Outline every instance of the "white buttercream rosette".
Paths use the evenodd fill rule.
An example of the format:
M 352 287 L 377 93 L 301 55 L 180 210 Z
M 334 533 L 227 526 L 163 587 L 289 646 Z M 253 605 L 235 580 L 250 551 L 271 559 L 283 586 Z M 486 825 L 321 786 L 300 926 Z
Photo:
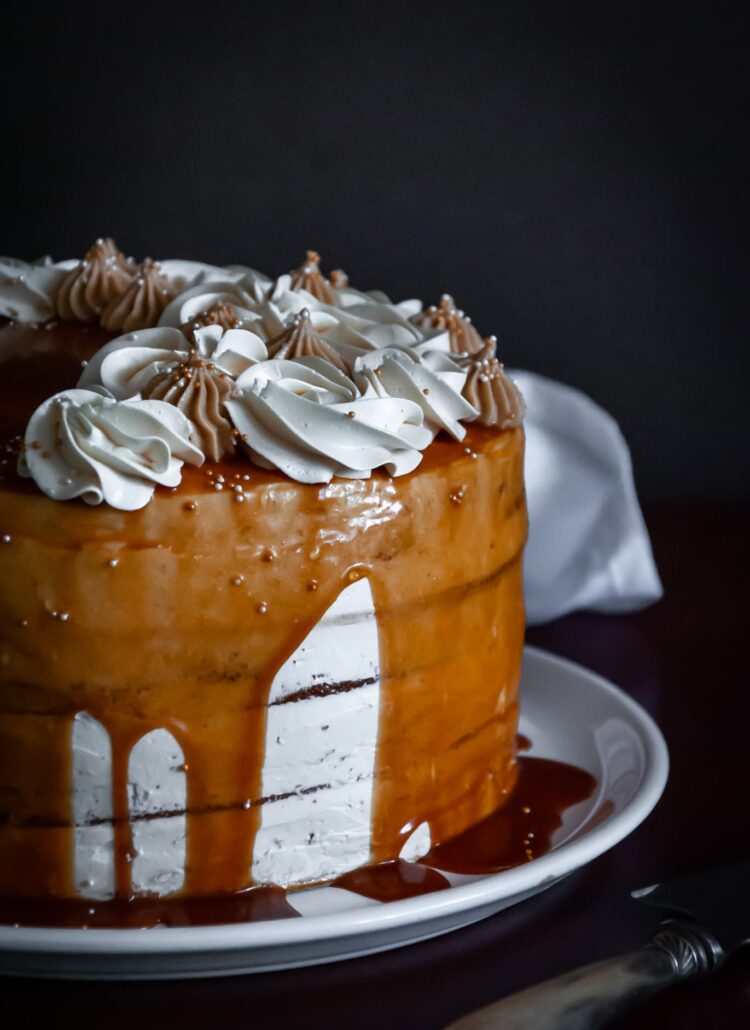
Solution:
M 295 361 L 274 359 L 256 364 L 244 372 L 237 380 L 237 389 L 225 406 L 243 444 L 257 464 L 278 469 L 296 481 L 306 483 L 326 483 L 335 475 L 347 478 L 368 478 L 374 468 L 383 467 L 392 475 L 401 475 L 415 468 L 421 460 L 421 452 L 431 441 L 432 433 L 424 424 L 422 408 L 409 399 L 376 396 L 372 391 L 363 396 L 354 382 L 325 360 L 315 357 L 306 357 Z
M 160 401 L 133 399 L 121 401 L 96 390 L 74 389 L 59 393 L 45 401 L 36 411 L 27 425 L 24 449 L 19 459 L 19 475 L 33 478 L 44 494 L 57 501 L 81 497 L 89 505 L 104 503 L 124 511 L 140 509 L 151 500 L 156 484 L 174 488 L 180 483 L 182 463 L 203 464 L 203 454 L 189 442 L 191 423 L 176 407 Z
M 466 431 L 461 421 L 471 422 L 477 418 L 478 412 L 461 394 L 467 375 L 445 352 L 434 350 L 406 350 L 390 348 L 368 352 L 357 358 L 354 368 L 354 379 L 360 389 L 381 398 L 399 398 L 408 400 L 420 407 L 426 424 L 431 428 L 433 438 L 441 428 L 459 441 L 464 438 Z
M 426 335 L 409 321 L 411 315 L 421 310 L 421 302 L 414 300 L 393 304 L 383 295 L 371 296 L 349 288 L 338 291 L 341 306 L 324 303 L 307 291 L 290 289 L 291 276 L 285 275 L 278 278 L 269 292 L 250 308 L 267 340 L 282 334 L 292 319 L 306 309 L 316 330 L 338 346 L 345 360 L 350 359 L 350 363 L 363 351 L 386 347 L 412 347 L 424 341 Z
M 77 384 L 80 388 L 98 385 L 105 387 L 115 398 L 122 399 L 142 393 L 157 374 L 168 371 L 189 360 L 191 350 L 231 376 L 235 378 L 256 362 L 267 359 L 266 345 L 255 333 L 240 329 L 223 330 L 221 326 L 212 325 L 194 331 L 192 345 L 179 329 L 168 327 L 160 327 L 133 332 L 112 340 L 98 351 L 88 363 Z
M 268 281 L 258 273 L 253 273 L 258 278 L 252 278 L 249 273 L 235 278 L 229 278 L 202 280 L 183 291 L 170 302 L 160 316 L 159 326 L 169 326 L 179 328 L 189 323 L 199 315 L 218 305 L 231 305 L 244 323 L 260 323 L 261 319 L 258 308 L 264 297 L 264 292 L 268 287 Z
M 26 323 L 43 323 L 54 316 L 54 301 L 58 290 L 67 273 L 80 263 L 75 259 L 53 263 L 49 258 L 30 263 L 7 257 L 0 257 L 0 316 Z

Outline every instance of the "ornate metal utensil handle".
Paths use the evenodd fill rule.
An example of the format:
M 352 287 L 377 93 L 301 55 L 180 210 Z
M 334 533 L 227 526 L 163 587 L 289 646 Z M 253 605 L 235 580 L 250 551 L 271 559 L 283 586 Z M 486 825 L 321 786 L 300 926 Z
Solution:
M 452 1024 L 449 1030 L 580 1030 L 595 1030 L 625 1007 L 675 982 L 716 968 L 723 959 L 723 952 L 714 938 L 702 929 L 687 922 L 672 920 L 661 925 L 651 939 L 641 950 L 582 968 L 503 999 L 471 1014 Z

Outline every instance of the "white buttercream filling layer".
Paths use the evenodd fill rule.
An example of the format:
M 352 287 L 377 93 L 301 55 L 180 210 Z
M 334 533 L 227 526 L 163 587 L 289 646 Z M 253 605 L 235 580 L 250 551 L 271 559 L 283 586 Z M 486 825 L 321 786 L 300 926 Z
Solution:
M 371 850 L 373 795 L 380 703 L 380 674 L 378 632 L 370 583 L 364 578 L 346 587 L 274 677 L 269 696 L 260 824 L 255 839 L 250 875 L 255 883 L 288 886 L 329 880 L 369 862 Z M 185 881 L 186 837 L 191 819 L 201 819 L 200 813 L 188 816 L 189 776 L 178 741 L 163 727 L 150 732 L 133 747 L 128 760 L 128 798 L 132 845 L 132 891 L 166 896 L 180 889 Z M 84 898 L 105 899 L 115 896 L 111 742 L 104 726 L 86 713 L 79 713 L 72 725 L 75 889 Z M 429 829 L 424 823 L 411 835 L 401 855 L 412 861 L 430 850 Z

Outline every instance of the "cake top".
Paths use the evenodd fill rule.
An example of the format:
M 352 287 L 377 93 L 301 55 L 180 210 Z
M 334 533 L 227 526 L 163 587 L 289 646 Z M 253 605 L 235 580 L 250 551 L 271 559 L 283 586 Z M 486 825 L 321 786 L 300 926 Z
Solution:
M 356 290 L 340 268 L 325 276 L 318 253 L 309 250 L 299 268 L 272 279 L 246 266 L 219 267 L 191 261 L 126 258 L 111 239 L 100 239 L 81 260 L 29 263 L 0 258 L 0 315 L 13 323 L 50 328 L 66 322 L 97 324 L 105 342 L 84 365 L 78 382 L 46 399 L 31 416 L 20 446 L 18 474 L 32 478 L 46 495 L 57 500 L 76 498 L 131 511 L 149 502 L 157 485 L 177 486 L 184 462 L 200 465 L 239 451 L 260 468 L 273 468 L 301 483 L 326 483 L 336 476 L 363 479 L 379 468 L 396 477 L 414 470 L 438 432 L 460 441 L 472 420 L 501 431 L 519 426 L 523 416 L 523 400 L 496 357 L 495 337 L 484 340 L 448 294 L 426 310 L 418 299 L 393 303 L 383 292 Z

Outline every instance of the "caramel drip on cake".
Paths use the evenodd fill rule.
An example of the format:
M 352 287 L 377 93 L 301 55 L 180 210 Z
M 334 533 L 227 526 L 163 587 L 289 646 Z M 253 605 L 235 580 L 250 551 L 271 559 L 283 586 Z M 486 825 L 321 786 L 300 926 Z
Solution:
M 254 843 L 265 803 L 262 793 L 269 694 L 277 672 L 346 586 L 365 576 L 372 590 L 379 641 L 380 689 L 378 741 L 372 792 L 372 860 L 395 861 L 412 830 L 427 822 L 434 845 L 455 836 L 499 807 L 515 783 L 514 738 L 524 620 L 520 561 L 527 528 L 523 489 L 523 430 L 470 427 L 462 444 L 440 436 L 415 472 L 394 480 L 377 472 L 368 480 L 336 479 L 327 486 L 299 484 L 233 456 L 206 470 L 185 466 L 179 489 L 159 489 L 150 505 L 134 513 L 53 501 L 6 472 L 0 488 L 0 599 L 0 897 L 75 898 L 70 730 L 76 713 L 86 712 L 100 721 L 111 739 L 117 896 L 125 899 L 132 889 L 133 843 L 127 816 L 128 759 L 135 742 L 156 728 L 169 731 L 185 755 L 187 863 L 181 898 L 225 894 L 251 886 Z M 48 347 L 67 326 L 24 331 L 25 346 L 37 338 Z M 13 409 L 19 417 L 38 401 L 27 394 Z M 0 412 L 9 398 L 6 377 L 0 375 Z M 243 503 L 235 503 L 232 483 L 244 482 Z M 315 796 L 324 805 L 329 783 L 319 783 Z
M 90 321 L 96 319 L 101 311 L 126 291 L 136 275 L 135 267 L 116 246 L 111 238 L 97 240 L 77 267 L 71 270 L 61 284 L 56 296 L 55 304 L 59 317 L 66 320 Z
M 337 295 L 329 280 L 320 272 L 320 255 L 314 251 L 307 251 L 305 262 L 297 269 L 291 273 L 291 282 L 290 286 L 292 290 L 304 290 L 323 302 L 334 305 L 337 303 Z
M 481 351 L 484 344 L 481 337 L 469 319 L 462 310 L 458 309 L 452 297 L 445 293 L 437 306 L 432 306 L 417 315 L 413 316 L 411 320 L 419 328 L 437 331 L 448 331 L 450 338 L 450 348 L 452 353 L 473 353 Z
M 192 422 L 194 429 L 190 438 L 204 453 L 209 461 L 218 462 L 224 456 L 235 452 L 233 427 L 224 413 L 224 402 L 233 390 L 233 381 L 230 376 L 192 350 L 188 360 L 155 375 L 143 392 L 143 398 L 166 401 L 180 409 Z
M 495 337 L 489 337 L 485 342 L 482 350 L 474 356 L 469 365 L 469 371 L 462 395 L 479 411 L 478 424 L 485 426 L 496 426 L 502 429 L 507 429 L 520 425 L 524 412 L 524 402 L 516 385 L 504 371 L 504 365 L 495 358 L 496 342 Z
M 101 312 L 101 324 L 106 330 L 126 332 L 155 326 L 162 312 L 174 295 L 167 278 L 161 271 L 160 264 L 147 257 L 138 268 L 137 273 L 124 293 L 115 299 Z
M 206 310 L 195 315 L 192 320 L 181 327 L 188 339 L 192 339 L 192 333 L 197 329 L 212 325 L 220 325 L 224 331 L 231 329 L 244 328 L 245 324 L 234 306 L 225 302 L 216 304 Z
M 316 356 L 324 359 L 344 373 L 348 374 L 347 366 L 338 352 L 315 329 L 311 322 L 309 312 L 306 308 L 295 316 L 286 331 L 268 342 L 268 352 L 270 357 L 284 359 L 297 359 L 304 356 Z

